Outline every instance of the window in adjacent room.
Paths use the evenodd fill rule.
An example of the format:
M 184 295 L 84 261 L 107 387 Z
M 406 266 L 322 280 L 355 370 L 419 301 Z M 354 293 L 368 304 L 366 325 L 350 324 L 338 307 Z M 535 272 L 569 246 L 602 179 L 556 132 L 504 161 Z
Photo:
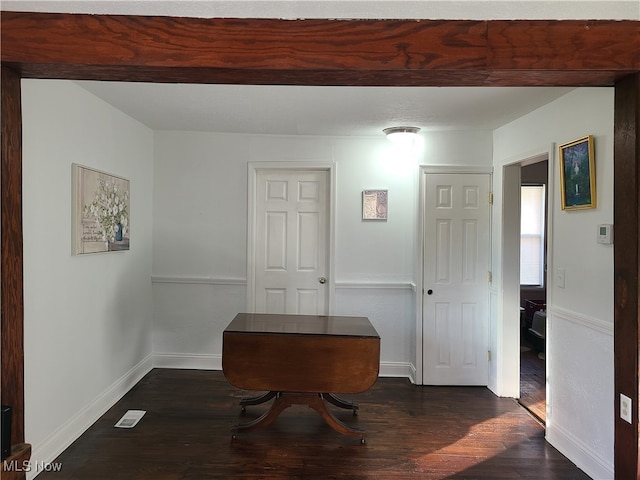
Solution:
M 521 245 L 520 268 L 520 285 L 542 286 L 544 282 L 544 265 L 545 261 L 544 248 L 545 218 L 545 185 L 522 185 L 521 190 Z

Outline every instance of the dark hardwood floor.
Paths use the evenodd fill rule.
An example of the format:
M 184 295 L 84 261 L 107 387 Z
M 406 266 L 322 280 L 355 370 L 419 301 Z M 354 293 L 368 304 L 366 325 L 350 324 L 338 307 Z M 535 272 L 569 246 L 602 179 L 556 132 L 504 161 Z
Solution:
M 312 409 L 296 406 L 284 411 L 270 427 L 244 433 L 233 441 L 229 432 L 241 413 L 237 402 L 248 393 L 232 388 L 219 371 L 154 369 L 55 460 L 62 463 L 61 473 L 43 472 L 37 480 L 69 479 L 88 480 L 117 479 L 182 480 L 242 478 L 249 479 L 531 479 L 589 479 L 586 475 L 545 441 L 543 427 L 513 399 L 495 397 L 486 387 L 422 387 L 413 385 L 406 379 L 380 378 L 369 392 L 348 397 L 360 403 L 360 414 L 354 417 L 350 411 L 331 407 L 331 411 L 346 423 L 364 428 L 367 433 L 365 446 L 356 438 L 343 436 L 333 431 Z M 128 409 L 142 409 L 148 412 L 134 429 L 120 429 L 113 426 Z M 269 408 L 267 404 L 248 408 L 243 420 L 254 418 Z
M 519 402 L 544 424 L 546 421 L 546 367 L 544 357 L 540 359 L 540 354 L 539 350 L 529 343 L 524 343 L 521 348 L 520 389 L 520 397 Z

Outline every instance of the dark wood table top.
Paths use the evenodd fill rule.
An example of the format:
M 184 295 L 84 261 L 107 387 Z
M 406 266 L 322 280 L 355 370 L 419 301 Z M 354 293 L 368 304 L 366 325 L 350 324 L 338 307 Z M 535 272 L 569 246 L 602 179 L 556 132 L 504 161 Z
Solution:
M 226 328 L 224 332 L 244 333 L 310 335 L 320 335 L 379 338 L 379 335 L 367 317 L 318 315 L 273 314 L 251 313 L 239 313 Z

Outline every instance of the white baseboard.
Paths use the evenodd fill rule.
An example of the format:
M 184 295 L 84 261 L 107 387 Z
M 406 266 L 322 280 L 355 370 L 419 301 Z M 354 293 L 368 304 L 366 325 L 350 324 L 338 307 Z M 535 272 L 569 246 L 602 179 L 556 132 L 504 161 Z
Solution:
M 153 356 L 153 367 L 158 368 L 188 369 L 203 370 L 222 370 L 222 356 L 219 354 L 196 354 L 174 353 L 155 353 Z
M 40 444 L 33 445 L 33 450 L 31 459 L 32 463 L 47 464 L 54 460 L 89 427 L 103 415 L 152 369 L 152 358 L 150 354 L 131 369 L 109 387 L 90 404 L 79 412 L 66 423 L 59 428 Z M 38 472 L 27 472 L 27 480 L 32 480 Z
M 546 430 L 546 440 L 561 453 L 572 461 L 576 466 L 582 470 L 593 479 L 603 480 L 614 479 L 614 466 L 601 457 L 599 453 L 591 449 L 579 439 L 574 436 L 569 432 L 549 421 Z
M 408 378 L 412 383 L 416 384 L 416 369 L 414 365 L 410 363 L 406 362 L 381 362 L 380 366 L 379 377 L 387 377 Z
M 222 370 L 222 358 L 220 354 L 195 354 L 173 353 L 155 353 L 153 356 L 153 367 L 158 368 L 190 369 L 201 370 Z M 411 363 L 401 362 L 381 362 L 379 377 L 394 377 L 407 378 L 415 384 L 416 373 L 416 369 Z

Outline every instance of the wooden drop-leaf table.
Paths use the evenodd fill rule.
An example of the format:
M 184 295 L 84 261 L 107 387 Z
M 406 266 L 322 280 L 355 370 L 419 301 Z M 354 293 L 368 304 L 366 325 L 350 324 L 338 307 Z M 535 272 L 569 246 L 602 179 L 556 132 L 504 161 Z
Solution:
M 362 393 L 370 388 L 376 381 L 379 371 L 380 337 L 367 317 L 346 316 L 302 315 L 239 313 L 223 332 L 223 344 L 222 363 L 224 375 L 231 384 L 240 389 L 268 392 L 262 395 L 241 399 L 240 404 L 243 410 L 248 406 L 260 404 L 275 399 L 268 411 L 253 421 L 236 425 L 232 435 L 268 425 L 285 409 L 295 404 L 306 405 L 318 412 L 328 425 L 341 434 L 359 437 L 364 444 L 364 430 L 348 426 L 339 420 L 328 410 L 325 402 L 357 412 L 359 404 L 341 399 L 338 395 Z

